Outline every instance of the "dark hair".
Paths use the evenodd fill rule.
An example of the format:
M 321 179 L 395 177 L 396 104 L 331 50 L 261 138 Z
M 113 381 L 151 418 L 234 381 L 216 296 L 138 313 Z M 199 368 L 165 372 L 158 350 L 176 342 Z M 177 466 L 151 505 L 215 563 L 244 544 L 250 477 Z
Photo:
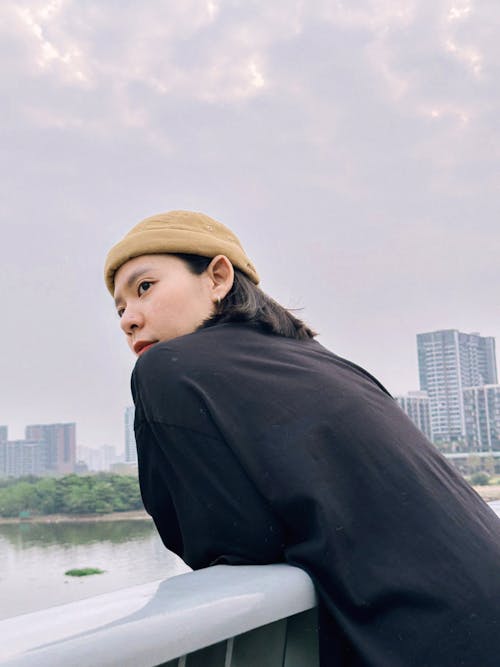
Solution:
M 216 312 L 207 320 L 203 323 L 203 327 L 208 327 L 216 324 L 230 322 L 245 322 L 252 326 L 260 328 L 269 333 L 299 340 L 306 340 L 318 335 L 302 321 L 267 295 L 243 273 L 235 267 L 234 272 L 234 281 L 230 290 L 218 306 Z M 192 273 L 199 275 L 206 270 L 212 259 L 196 255 L 175 253 L 175 255 L 184 261 Z

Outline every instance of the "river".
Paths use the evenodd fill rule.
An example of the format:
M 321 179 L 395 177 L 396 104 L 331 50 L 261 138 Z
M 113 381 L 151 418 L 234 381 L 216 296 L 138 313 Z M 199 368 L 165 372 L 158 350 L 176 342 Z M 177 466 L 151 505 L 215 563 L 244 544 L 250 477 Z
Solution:
M 151 520 L 87 522 L 65 522 L 50 524 L 29 523 L 0 525 L 0 619 L 9 617 L 147 582 L 165 578 L 189 571 L 188 567 L 176 556 L 164 548 Z M 64 574 L 66 570 L 81 567 L 94 567 L 104 570 L 103 574 L 75 578 Z M 500 500 L 489 503 L 500 516 Z
M 87 522 L 65 522 L 49 524 L 24 523 L 0 525 L 0 619 L 56 605 L 179 574 L 190 570 L 178 557 L 166 550 L 150 520 Z M 103 574 L 81 577 L 65 576 L 65 572 L 71 568 L 93 567 L 105 570 Z

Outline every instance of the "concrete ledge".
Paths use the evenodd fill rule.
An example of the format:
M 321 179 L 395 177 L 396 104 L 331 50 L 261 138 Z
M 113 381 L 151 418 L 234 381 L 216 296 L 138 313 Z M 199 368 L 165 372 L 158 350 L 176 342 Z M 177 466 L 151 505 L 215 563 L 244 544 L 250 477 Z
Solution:
M 310 577 L 302 570 L 283 564 L 261 566 L 217 566 L 96 597 L 0 621 L 0 665 L 14 667 L 67 667 L 114 666 L 129 667 L 151 667 L 311 608 L 316 605 L 316 596 Z

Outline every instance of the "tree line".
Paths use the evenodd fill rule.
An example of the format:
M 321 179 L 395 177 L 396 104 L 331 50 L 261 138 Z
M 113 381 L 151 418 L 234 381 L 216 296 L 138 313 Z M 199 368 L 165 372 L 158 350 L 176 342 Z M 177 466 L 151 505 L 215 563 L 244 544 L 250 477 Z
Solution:
M 40 478 L 31 476 L 17 479 L 0 479 L 0 517 L 16 517 L 25 513 L 32 515 L 69 514 L 98 514 L 143 509 L 137 477 L 104 473 L 93 475 L 80 475 L 72 474 L 57 478 L 49 477 Z

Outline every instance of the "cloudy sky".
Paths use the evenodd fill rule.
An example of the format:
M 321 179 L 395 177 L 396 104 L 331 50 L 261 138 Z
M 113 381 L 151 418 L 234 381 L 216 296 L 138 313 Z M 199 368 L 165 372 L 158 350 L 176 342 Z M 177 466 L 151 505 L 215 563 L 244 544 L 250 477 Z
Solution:
M 329 348 L 368 368 L 395 394 L 418 388 L 415 333 L 449 327 L 500 337 L 500 201 L 500 56 L 498 0 L 87 0 L 3 0 L 0 5 L 1 132 L 0 227 L 0 423 L 9 425 L 11 437 L 22 437 L 25 424 L 76 420 L 78 444 L 123 446 L 123 410 L 130 403 L 129 378 L 133 363 L 101 276 L 106 251 L 134 224 L 152 213 L 180 208 L 204 211 L 234 229 L 259 269 L 263 288 L 288 307 L 298 308 Z

